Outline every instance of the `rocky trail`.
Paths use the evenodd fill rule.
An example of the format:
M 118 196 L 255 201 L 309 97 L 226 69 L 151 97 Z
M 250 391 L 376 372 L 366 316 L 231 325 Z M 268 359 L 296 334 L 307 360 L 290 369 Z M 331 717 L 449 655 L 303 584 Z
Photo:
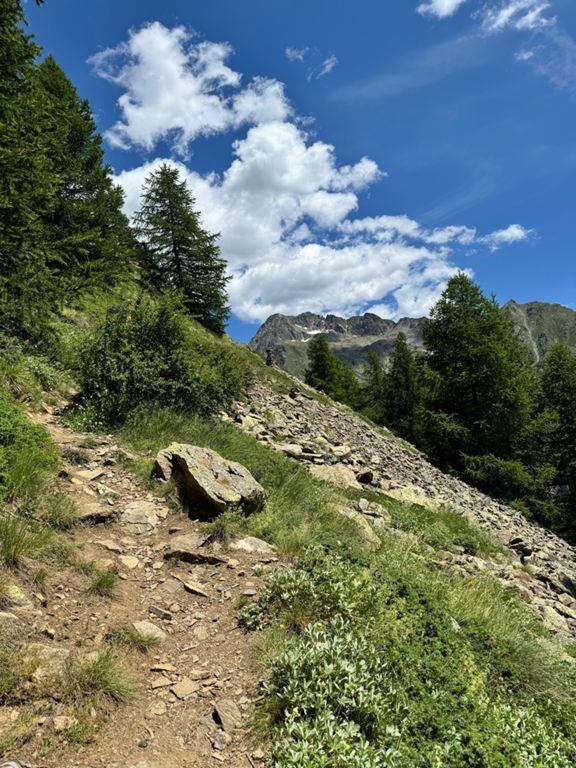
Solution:
M 111 439 L 77 433 L 64 426 L 56 415 L 35 415 L 35 421 L 44 424 L 69 460 L 80 453 L 89 459 L 81 466 L 66 461 L 64 483 L 78 507 L 82 523 L 72 529 L 71 536 L 83 561 L 93 561 L 99 570 L 116 570 L 120 578 L 116 597 L 106 598 L 88 593 L 86 576 L 66 567 L 51 574 L 42 590 L 23 583 L 20 604 L 1 615 L 28 643 L 42 663 L 35 676 L 60 675 L 70 660 L 105 649 L 107 633 L 116 628 L 132 625 L 142 633 L 158 637 L 158 643 L 146 653 L 130 650 L 129 666 L 138 684 L 133 700 L 113 711 L 91 744 L 68 745 L 56 737 L 75 723 L 65 705 L 58 702 L 58 694 L 39 701 L 33 712 L 36 728 L 33 738 L 13 755 L 21 764 L 49 768 L 76 766 L 88 768 L 187 768 L 223 765 L 232 768 L 255 768 L 264 756 L 247 741 L 245 725 L 259 693 L 259 675 L 253 652 L 254 636 L 247 636 L 238 625 L 238 601 L 253 599 L 267 572 L 278 561 L 273 553 L 228 552 L 224 556 L 202 547 L 206 539 L 199 522 L 169 508 L 164 499 L 144 490 L 118 461 L 118 450 Z M 9 731 L 18 716 L 18 707 L 0 709 L 0 736 Z
M 470 555 L 446 553 L 444 566 L 463 572 L 488 571 L 505 583 L 513 583 L 540 615 L 549 629 L 567 637 L 576 638 L 576 550 L 551 532 L 529 521 L 518 511 L 497 502 L 452 476 L 446 475 L 431 465 L 421 453 L 385 430 L 373 429 L 365 421 L 342 408 L 325 404 L 307 395 L 300 386 L 289 394 L 277 394 L 262 384 L 254 388 L 247 403 L 238 403 L 233 418 L 243 429 L 274 449 L 302 463 L 319 478 L 348 489 L 370 488 L 403 502 L 416 503 L 431 508 L 447 505 L 464 513 L 469 519 L 485 528 L 511 552 L 507 563 L 485 560 Z M 361 504 L 356 512 L 373 525 L 375 520 L 374 508 Z

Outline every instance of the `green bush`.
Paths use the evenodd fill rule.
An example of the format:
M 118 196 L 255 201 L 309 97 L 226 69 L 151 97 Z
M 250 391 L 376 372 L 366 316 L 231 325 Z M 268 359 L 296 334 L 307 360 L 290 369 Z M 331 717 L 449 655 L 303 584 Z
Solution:
M 186 318 L 173 299 L 165 297 L 158 301 L 142 297 L 130 306 L 111 311 L 85 342 L 79 358 L 78 376 L 86 424 L 94 426 L 120 424 L 135 407 L 147 403 L 169 404 L 187 411 L 203 414 L 215 412 L 243 393 L 248 377 L 248 368 L 231 343 L 218 339 Z
M 550 466 L 537 467 L 533 466 L 528 467 L 518 460 L 504 460 L 491 455 L 464 456 L 465 466 L 463 476 L 466 481 L 491 495 L 504 500 L 514 500 L 542 496 L 548 486 L 552 483 L 556 470 Z

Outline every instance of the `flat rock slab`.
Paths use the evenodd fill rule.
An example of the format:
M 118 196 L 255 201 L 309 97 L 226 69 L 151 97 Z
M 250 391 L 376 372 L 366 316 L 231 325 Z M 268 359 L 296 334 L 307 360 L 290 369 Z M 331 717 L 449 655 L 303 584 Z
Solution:
M 324 481 L 345 489 L 362 490 L 362 487 L 357 480 L 354 472 L 350 467 L 340 464 L 333 465 L 313 465 L 309 467 L 310 472 L 317 478 Z
M 254 537 L 246 537 L 241 539 L 231 542 L 229 546 L 229 550 L 235 552 L 245 552 L 251 554 L 256 554 L 273 555 L 276 551 L 274 547 L 261 539 Z
M 190 508 L 207 516 L 235 510 L 248 514 L 262 510 L 266 500 L 266 492 L 245 467 L 238 463 L 226 460 L 217 453 L 209 449 L 185 444 L 173 443 L 166 449 L 159 452 L 155 460 L 154 475 L 168 481 L 173 475 L 181 481 L 183 493 Z
M 174 559 L 193 564 L 224 564 L 228 560 L 201 548 L 207 543 L 209 536 L 201 534 L 193 533 L 173 537 L 169 539 L 167 549 L 164 554 L 165 559 Z
M 184 677 L 183 679 L 171 687 L 171 691 L 179 700 L 186 700 L 199 691 L 201 686 L 198 682 L 194 681 L 187 677 Z
M 48 646 L 36 643 L 26 646 L 26 657 L 32 661 L 38 661 L 38 666 L 31 677 L 38 682 L 53 677 L 63 677 L 70 655 L 70 650 L 65 648 Z
M 136 501 L 127 505 L 121 515 L 121 522 L 128 528 L 130 532 L 136 535 L 148 534 L 154 531 L 158 522 L 158 517 L 156 505 L 154 503 L 146 501 Z

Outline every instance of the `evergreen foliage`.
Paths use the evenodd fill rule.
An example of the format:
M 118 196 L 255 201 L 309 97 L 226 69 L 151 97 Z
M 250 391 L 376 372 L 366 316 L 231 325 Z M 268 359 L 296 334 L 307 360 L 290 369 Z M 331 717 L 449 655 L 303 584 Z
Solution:
M 415 352 L 408 346 L 405 335 L 401 333 L 396 339 L 393 352 L 391 356 L 389 369 L 385 377 L 384 382 L 382 403 L 387 425 L 403 438 L 413 441 L 415 436 L 417 414 L 422 398 L 422 378 Z
M 19 0 L 7 0 L 0 6 L 0 329 L 34 340 L 45 339 L 50 334 L 50 322 L 55 312 L 95 284 L 107 284 L 125 268 L 129 254 L 131 236 L 127 220 L 121 211 L 123 200 L 122 191 L 113 184 L 111 170 L 104 164 L 100 138 L 97 134 L 88 103 L 79 98 L 75 90 L 53 59 L 49 56 L 40 66 L 35 63 L 41 50 L 23 30 L 24 17 Z
M 23 29 L 24 16 L 19 0 L 3 0 L 0 10 L 0 329 L 27 335 L 40 335 L 43 331 L 48 317 L 56 302 L 55 288 L 47 264 L 50 256 L 42 225 L 42 214 L 50 209 L 53 203 L 56 182 L 44 145 L 49 116 L 36 80 L 33 76 L 35 60 L 40 51 Z
M 358 404 L 360 389 L 358 381 L 351 368 L 337 358 L 330 349 L 325 334 L 319 334 L 310 341 L 308 347 L 308 367 L 305 374 L 305 382 L 336 400 L 354 407 Z
M 528 423 L 536 392 L 523 351 L 513 333 L 509 322 L 494 300 L 487 299 L 470 279 L 461 273 L 451 279 L 424 327 L 424 341 L 429 354 L 429 366 L 439 375 L 437 388 L 430 404 L 432 410 L 449 416 L 466 431 L 466 441 L 449 447 L 448 452 L 442 459 L 449 466 L 461 468 L 463 452 L 478 455 L 492 454 L 505 459 L 512 458 L 520 436 Z M 428 438 L 434 442 L 434 434 Z
M 46 138 L 46 151 L 57 179 L 54 204 L 43 220 L 46 238 L 55 256 L 48 265 L 52 273 L 64 287 L 68 296 L 96 287 L 107 285 L 126 270 L 133 238 L 126 216 L 122 213 L 123 193 L 120 187 L 114 185 L 110 167 L 105 164 L 101 137 L 97 132 L 89 103 L 78 96 L 76 90 L 52 56 L 48 56 L 37 68 L 36 75 L 45 105 L 50 115 L 50 123 Z
M 209 233 L 201 227 L 198 212 L 194 210 L 195 202 L 185 182 L 180 180 L 179 170 L 164 163 L 159 169 L 151 174 L 146 181 L 142 197 L 142 205 L 135 217 L 136 232 L 142 245 L 142 264 L 147 284 L 157 288 L 171 288 L 181 292 L 186 308 L 191 315 L 206 328 L 222 335 L 229 313 L 227 306 L 225 263 L 220 257 L 217 243 L 218 235 Z

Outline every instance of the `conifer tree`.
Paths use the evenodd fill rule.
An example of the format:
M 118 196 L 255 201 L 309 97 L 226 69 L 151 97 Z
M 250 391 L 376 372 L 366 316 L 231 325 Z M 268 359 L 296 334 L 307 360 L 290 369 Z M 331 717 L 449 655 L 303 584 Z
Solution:
M 553 428 L 550 442 L 552 462 L 556 468 L 556 482 L 567 487 L 569 494 L 568 504 L 572 507 L 569 515 L 572 532 L 576 527 L 576 354 L 562 344 L 555 344 L 546 358 L 542 376 L 542 396 L 544 406 L 553 412 Z
M 319 334 L 310 341 L 307 352 L 308 356 L 308 367 L 305 373 L 305 381 L 311 386 L 325 393 L 334 399 L 354 407 L 358 404 L 360 389 L 359 383 L 351 368 L 333 354 L 329 347 L 325 334 Z
M 110 167 L 105 164 L 101 138 L 97 131 L 88 101 L 80 98 L 75 89 L 52 56 L 48 56 L 37 68 L 36 77 L 50 116 L 50 125 L 46 135 L 46 154 L 58 179 L 53 207 L 43 218 L 46 239 L 50 242 L 54 257 L 48 266 L 57 279 L 62 282 L 69 297 L 80 290 L 85 290 L 96 285 L 108 285 L 126 268 L 132 237 L 127 218 L 122 211 L 123 193 L 120 187 L 114 185 Z
M 40 333 L 57 299 L 57 287 L 51 279 L 47 263 L 50 256 L 44 237 L 42 216 L 52 208 L 56 178 L 45 152 L 45 137 L 49 122 L 49 115 L 33 76 L 35 60 L 41 50 L 23 30 L 24 15 L 19 0 L 3 0 L 0 6 L 0 328 L 13 333 L 36 335 Z
M 363 373 L 365 382 L 362 392 L 362 403 L 363 409 L 368 416 L 378 424 L 384 424 L 385 420 L 384 407 L 383 403 L 386 374 L 383 360 L 373 350 L 369 350 Z
M 383 409 L 387 426 L 401 436 L 409 440 L 414 440 L 416 414 L 421 401 L 421 383 L 422 375 L 418 368 L 415 353 L 408 345 L 404 334 L 400 333 L 395 342 L 393 352 L 391 356 L 389 368 L 385 377 L 383 391 Z
M 489 454 L 505 459 L 512 458 L 519 439 L 528 423 L 535 394 L 535 381 L 529 370 L 523 350 L 513 332 L 509 321 L 494 300 L 487 299 L 478 287 L 463 273 L 452 278 L 424 326 L 424 342 L 430 354 L 429 363 L 438 376 L 438 386 L 431 409 L 444 415 L 457 439 L 447 460 L 454 466 L 458 466 L 463 452 L 476 455 Z M 461 437 L 464 433 L 468 436 L 466 445 L 461 444 Z
M 194 210 L 195 202 L 185 182 L 180 180 L 179 170 L 164 163 L 159 169 L 151 174 L 145 182 L 141 207 L 135 217 L 136 232 L 142 247 L 142 265 L 145 278 L 149 285 L 162 289 L 171 288 L 181 292 L 186 310 L 205 327 L 218 334 L 223 334 L 228 315 L 225 268 L 225 263 L 220 257 L 217 243 L 218 235 L 209 233 L 201 227 L 198 212 Z

